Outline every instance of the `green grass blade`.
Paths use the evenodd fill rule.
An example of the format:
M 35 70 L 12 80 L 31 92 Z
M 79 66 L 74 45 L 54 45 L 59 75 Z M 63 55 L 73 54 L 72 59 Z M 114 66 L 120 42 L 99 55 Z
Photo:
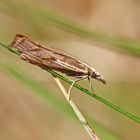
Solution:
M 84 93 L 89 95 L 94 98 L 100 101 L 108 106 L 113 109 L 119 112 L 129 118 L 137 122 L 138 123 L 140 123 L 140 118 L 130 113 L 116 105 L 114 105 L 114 104 L 95 94 L 84 88 L 77 84 L 74 84 L 74 88 L 75 87 L 80 90 Z M 43 69 L 45 70 L 52 74 L 53 76 L 57 77 L 66 82 L 69 84 L 72 84 L 72 81 L 71 81 L 65 77 L 57 73 L 52 70 L 47 69 Z M 11 47 L 10 51 L 14 52 L 14 53 L 19 55 L 18 51 L 17 54 L 15 48 L 14 51 Z M 5 49 L 5 45 L 1 45 L 4 47 Z M 8 46 L 7 49 L 9 48 Z

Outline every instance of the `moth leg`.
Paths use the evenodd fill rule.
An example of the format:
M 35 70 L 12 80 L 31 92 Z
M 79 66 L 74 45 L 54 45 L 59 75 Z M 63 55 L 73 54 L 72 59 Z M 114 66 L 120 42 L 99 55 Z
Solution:
M 90 90 L 93 92 L 94 90 L 93 91 L 92 80 L 90 76 L 88 78 Z
M 87 78 L 88 78 L 88 76 L 84 76 L 86 77 L 83 77 L 77 80 L 70 80 L 73 82 L 70 87 L 68 91 L 68 95 L 67 95 L 69 102 L 70 100 L 71 96 L 70 98 L 71 94 L 71 90 L 73 86 L 75 83 Z
M 70 87 L 68 91 L 68 93 L 67 97 L 70 102 L 71 97 L 70 99 L 71 90 L 73 86 L 76 82 L 77 81 L 71 80 L 73 82 Z

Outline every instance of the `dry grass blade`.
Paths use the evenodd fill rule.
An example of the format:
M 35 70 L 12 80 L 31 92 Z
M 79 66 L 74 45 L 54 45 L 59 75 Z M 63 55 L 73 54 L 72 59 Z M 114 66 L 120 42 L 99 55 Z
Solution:
M 91 128 L 84 117 L 81 113 L 78 108 L 72 100 L 72 99 L 69 100 L 67 93 L 64 87 L 58 78 L 54 77 L 55 82 L 56 82 L 64 95 L 67 101 L 74 111 L 80 121 L 88 134 L 90 136 L 91 140 L 99 140 L 99 139 L 92 128 Z

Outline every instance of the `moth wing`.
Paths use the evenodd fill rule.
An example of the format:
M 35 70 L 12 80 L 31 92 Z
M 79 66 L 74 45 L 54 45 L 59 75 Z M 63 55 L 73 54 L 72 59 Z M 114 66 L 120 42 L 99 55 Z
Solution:
M 73 65 L 69 63 L 67 63 L 65 59 L 66 59 L 66 57 L 62 55 L 58 54 L 53 54 L 53 56 L 50 56 L 49 60 L 48 57 L 44 57 L 42 60 L 42 64 L 47 66 L 52 69 L 56 71 L 58 71 L 65 74 L 69 76 L 79 77 L 80 76 L 87 75 L 88 71 L 86 70 L 84 70 L 80 69 Z
M 70 53 L 60 49 L 59 48 L 51 47 L 51 50 L 57 53 L 58 54 L 62 54 L 68 56 L 68 57 L 73 59 L 77 61 L 78 62 L 80 63 L 78 64 L 82 64 L 89 69 L 95 69 L 91 67 L 88 63 L 83 60 L 80 59 L 74 55 Z

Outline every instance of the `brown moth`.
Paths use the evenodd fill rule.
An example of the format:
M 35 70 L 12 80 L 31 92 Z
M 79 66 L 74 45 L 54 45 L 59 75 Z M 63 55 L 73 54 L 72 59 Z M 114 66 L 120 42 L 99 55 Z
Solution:
M 73 57 L 66 54 L 59 53 L 51 49 L 41 45 L 38 43 L 32 41 L 27 37 L 23 35 L 19 34 L 18 33 L 15 37 L 13 43 L 12 41 L 11 47 L 15 48 L 17 51 L 21 53 L 21 59 L 22 59 L 30 63 L 38 66 L 42 68 L 48 68 L 62 73 L 68 76 L 70 76 L 78 79 L 74 81 L 73 80 L 73 84 L 70 86 L 68 94 L 70 98 L 70 91 L 74 83 L 78 81 L 85 79 L 88 79 L 89 81 L 91 90 L 92 90 L 91 79 L 92 78 L 93 78 L 100 81 L 105 84 L 106 83 L 104 77 L 98 72 L 93 68 L 86 63 L 78 59 Z

